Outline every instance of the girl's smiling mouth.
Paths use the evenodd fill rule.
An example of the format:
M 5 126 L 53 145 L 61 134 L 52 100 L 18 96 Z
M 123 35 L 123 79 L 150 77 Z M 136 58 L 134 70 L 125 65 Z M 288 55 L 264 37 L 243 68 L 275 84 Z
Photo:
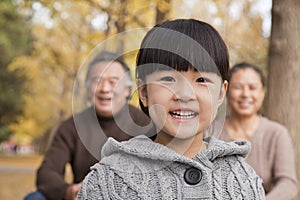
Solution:
M 197 115 L 200 113 L 189 110 L 173 110 L 175 111 L 170 111 L 169 113 L 173 118 L 178 119 L 183 119 L 181 120 L 187 119 L 191 119 L 197 117 L 195 116 L 199 116 Z

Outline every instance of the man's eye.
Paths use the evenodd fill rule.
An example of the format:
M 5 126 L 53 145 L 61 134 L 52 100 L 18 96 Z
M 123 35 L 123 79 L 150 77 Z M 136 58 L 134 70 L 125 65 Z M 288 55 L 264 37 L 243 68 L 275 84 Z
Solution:
M 161 78 L 162 81 L 171 82 L 175 82 L 175 79 L 172 77 L 169 76 Z
M 208 80 L 206 78 L 202 77 L 199 78 L 195 81 L 198 82 L 208 82 Z
M 116 85 L 117 83 L 117 81 L 113 80 L 111 80 L 109 81 L 110 85 Z

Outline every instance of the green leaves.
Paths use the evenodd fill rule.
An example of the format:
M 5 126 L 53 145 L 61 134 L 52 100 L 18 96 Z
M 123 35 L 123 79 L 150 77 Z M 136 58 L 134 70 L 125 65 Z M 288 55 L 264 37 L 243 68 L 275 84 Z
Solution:
M 24 54 L 29 53 L 31 49 L 31 44 L 30 39 L 29 28 L 26 29 L 24 18 L 17 12 L 17 6 L 11 1 L 7 0 L 5 1 L 1 1 L 0 6 L 0 77 L 0 142 L 8 138 L 12 132 L 10 128 L 10 125 L 18 121 L 18 119 L 23 112 L 23 109 L 25 102 L 22 96 L 25 91 L 25 87 L 26 77 L 21 71 L 17 69 L 13 70 L 9 70 L 8 67 L 9 63 L 17 56 Z

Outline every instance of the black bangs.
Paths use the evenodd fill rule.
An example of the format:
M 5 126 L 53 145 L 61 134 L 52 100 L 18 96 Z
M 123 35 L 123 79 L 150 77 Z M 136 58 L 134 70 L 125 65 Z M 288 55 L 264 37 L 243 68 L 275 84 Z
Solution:
M 137 78 L 145 81 L 145 76 L 155 71 L 166 70 L 186 71 L 189 69 L 193 69 L 205 72 L 212 72 L 218 74 L 224 81 L 227 77 L 227 73 L 229 66 L 229 61 L 227 48 L 221 37 L 219 35 L 211 26 L 206 23 L 198 21 L 192 19 L 188 20 L 180 19 L 181 20 L 168 21 L 156 26 L 148 32 L 143 41 L 139 50 L 137 58 Z
M 141 51 L 140 52 L 142 55 L 144 52 L 144 56 L 139 57 L 141 58 L 140 63 L 144 63 L 138 65 L 137 76 L 138 79 L 145 80 L 146 76 L 156 71 L 165 71 L 172 70 L 183 71 L 187 71 L 191 69 L 196 71 L 203 72 L 212 72 L 217 74 L 221 76 L 219 71 L 212 59 L 208 56 L 198 56 L 192 55 L 193 51 L 182 52 L 183 57 L 179 55 L 172 52 L 167 51 L 158 49 L 147 49 L 145 52 Z M 191 55 L 187 55 L 188 52 Z M 189 50 L 191 49 L 186 49 Z

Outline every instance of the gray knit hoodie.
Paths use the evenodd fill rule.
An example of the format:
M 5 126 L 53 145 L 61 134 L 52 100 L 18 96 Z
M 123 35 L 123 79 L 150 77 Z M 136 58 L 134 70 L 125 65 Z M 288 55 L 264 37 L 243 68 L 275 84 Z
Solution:
M 165 200 L 182 199 L 253 199 L 257 200 L 265 198 L 261 180 L 254 171 L 244 160 L 250 149 L 250 144 L 247 142 L 236 142 L 226 143 L 212 137 L 207 139 L 208 145 L 207 149 L 199 153 L 192 159 L 187 158 L 164 146 L 153 142 L 145 136 L 139 136 L 125 142 L 118 142 L 111 138 L 107 142 L 103 148 L 102 152 L 103 156 L 101 161 L 93 166 L 91 171 L 85 178 L 78 196 L 78 200 L 113 199 L 123 199 L 130 200 L 137 199 L 150 200 L 163 199 Z

